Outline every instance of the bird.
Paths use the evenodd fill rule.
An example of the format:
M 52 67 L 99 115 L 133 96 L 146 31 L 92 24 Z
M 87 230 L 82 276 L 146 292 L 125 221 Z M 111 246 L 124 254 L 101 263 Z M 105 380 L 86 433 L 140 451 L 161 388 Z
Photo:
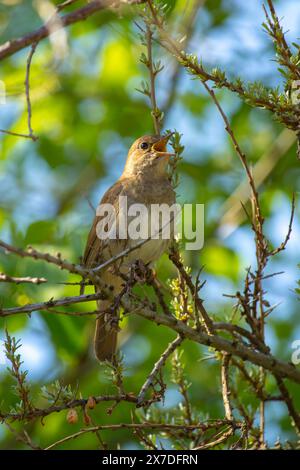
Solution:
M 91 269 L 109 260 L 125 250 L 132 249 L 137 243 L 139 247 L 98 273 L 103 283 L 113 294 L 115 299 L 122 290 L 124 279 L 119 275 L 128 273 L 133 263 L 139 260 L 146 265 L 151 266 L 168 248 L 174 234 L 174 227 L 172 227 L 169 240 L 159 236 L 151 238 L 142 234 L 138 237 L 132 237 L 129 232 L 129 226 L 134 217 L 128 215 L 130 213 L 129 208 L 136 204 L 141 204 L 149 209 L 154 204 L 166 204 L 171 207 L 176 201 L 176 195 L 171 183 L 168 173 L 168 164 L 170 159 L 174 154 L 167 151 L 167 145 L 172 133 L 164 135 L 146 135 L 137 139 L 130 147 L 122 175 L 105 193 L 100 202 L 98 208 L 112 206 L 115 211 L 115 223 L 126 219 L 125 230 L 125 235 L 121 236 L 120 230 L 115 232 L 115 238 L 99 236 L 99 225 L 102 230 L 105 223 L 107 233 L 111 233 L 113 224 L 106 221 L 104 216 L 97 211 L 87 239 L 83 260 L 83 265 Z M 94 350 L 96 358 L 101 362 L 114 362 L 116 358 L 117 338 L 119 329 L 118 322 L 118 314 L 112 308 L 112 300 L 97 300 L 97 315 L 94 339 Z M 124 208 L 120 201 L 121 197 L 126 198 L 128 214 L 124 214 Z M 147 220 L 145 224 L 142 220 L 143 230 L 148 223 L 148 229 L 151 221 Z M 95 285 L 95 292 L 101 291 L 99 286 Z

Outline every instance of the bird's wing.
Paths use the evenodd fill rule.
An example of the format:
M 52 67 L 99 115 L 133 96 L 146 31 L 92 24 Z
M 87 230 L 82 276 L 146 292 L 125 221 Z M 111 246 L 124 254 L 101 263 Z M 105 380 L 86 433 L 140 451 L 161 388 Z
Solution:
M 83 264 L 87 267 L 93 267 L 98 264 L 101 258 L 101 254 L 106 246 L 105 241 L 101 239 L 97 236 L 96 229 L 97 225 L 101 220 L 103 216 L 95 216 L 87 241 L 85 250 L 83 258 Z M 123 192 L 124 186 L 122 181 L 117 181 L 104 195 L 100 203 L 101 204 L 113 204 L 117 214 L 118 208 L 118 198 L 121 194 Z

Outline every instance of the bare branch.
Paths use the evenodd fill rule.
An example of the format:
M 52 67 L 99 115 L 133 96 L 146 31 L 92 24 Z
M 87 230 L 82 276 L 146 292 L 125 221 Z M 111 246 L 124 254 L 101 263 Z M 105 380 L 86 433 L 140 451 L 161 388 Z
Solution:
M 197 447 L 193 448 L 193 450 L 203 450 L 212 448 L 225 442 L 233 435 L 235 431 L 234 427 L 231 426 L 229 429 L 224 432 L 219 433 L 217 438 L 214 438 L 210 439 L 210 442 L 204 444 Z
M 0 273 L 0 282 L 15 283 L 15 284 L 28 283 L 37 284 L 46 283 L 47 281 L 48 280 L 44 278 L 32 277 L 16 277 L 10 276 L 6 274 L 2 273 Z
M 30 52 L 28 56 L 26 68 L 26 72 L 25 87 L 27 106 L 28 124 L 28 130 L 29 136 L 34 142 L 38 138 L 34 135 L 31 124 L 31 119 L 32 113 L 31 109 L 30 90 L 30 69 L 33 55 L 36 49 L 38 43 L 37 42 L 32 44 Z
M 169 256 L 170 260 L 174 263 L 180 273 L 183 277 L 190 291 L 194 298 L 195 304 L 201 315 L 205 326 L 208 333 L 211 333 L 213 330 L 213 323 L 208 314 L 204 306 L 203 305 L 203 301 L 200 299 L 190 276 L 187 272 L 183 264 L 180 259 L 179 253 L 175 249 L 171 249 Z
M 43 450 L 49 450 L 63 443 L 78 437 L 84 434 L 92 432 L 93 433 L 100 430 L 105 430 L 116 431 L 124 429 L 129 429 L 134 430 L 139 429 L 148 430 L 154 432 L 162 432 L 172 430 L 177 430 L 190 431 L 199 430 L 203 431 L 212 428 L 216 426 L 224 425 L 228 424 L 228 421 L 223 420 L 217 420 L 213 421 L 210 421 L 207 423 L 191 425 L 166 424 L 160 423 L 151 423 L 147 422 L 143 423 L 125 423 L 106 425 L 99 425 L 83 429 L 58 441 L 57 441 Z
M 41 260 L 57 266 L 61 269 L 67 270 L 72 273 L 78 274 L 84 278 L 88 278 L 94 282 L 101 285 L 101 281 L 99 277 L 90 270 L 86 269 L 80 265 L 72 263 L 68 261 L 62 259 L 60 253 L 55 256 L 51 255 L 47 253 L 43 253 L 36 250 L 29 246 L 27 250 L 25 250 L 13 246 L 1 240 L 0 241 L 0 247 L 4 248 L 6 252 L 14 253 L 14 254 L 23 258 L 28 257 L 37 260 Z
M 70 305 L 84 302 L 100 300 L 106 299 L 106 295 L 100 292 L 95 294 L 84 295 L 69 297 L 65 297 L 61 299 L 50 299 L 49 301 L 38 303 L 33 304 L 29 304 L 19 307 L 13 307 L 5 309 L 0 309 L 0 317 L 6 317 L 12 315 L 29 313 L 35 311 L 44 310 L 48 310 L 54 307 Z
M 156 376 L 165 364 L 168 358 L 182 342 L 184 338 L 179 335 L 175 340 L 171 342 L 155 364 L 152 370 L 147 379 L 143 385 L 139 393 L 138 398 L 138 406 L 142 406 L 144 401 L 145 396 L 149 388 L 154 384 Z
M 78 1 L 79 0 L 65 0 L 65 1 L 57 5 L 57 12 L 59 12 L 71 5 L 72 5 Z
M 0 60 L 1 60 L 21 50 L 30 45 L 38 42 L 52 34 L 58 30 L 78 22 L 84 20 L 102 10 L 109 8 L 117 7 L 125 3 L 130 4 L 138 4 L 143 3 L 143 0 L 130 0 L 126 1 L 116 0 L 93 0 L 88 4 L 64 16 L 60 17 L 58 22 L 57 20 L 57 16 L 51 18 L 48 22 L 38 29 L 20 38 L 8 41 L 0 46 Z
M 226 419 L 232 421 L 233 419 L 232 407 L 230 401 L 230 397 L 231 391 L 230 393 L 229 377 L 229 373 L 230 355 L 226 354 L 225 353 L 222 357 L 221 373 L 222 391 L 223 400 L 225 411 L 225 415 Z
M 285 249 L 290 238 L 292 232 L 292 228 L 295 212 L 295 194 L 293 194 L 292 202 L 292 206 L 289 224 L 286 237 L 279 247 L 269 252 L 268 251 L 268 256 L 274 256 Z

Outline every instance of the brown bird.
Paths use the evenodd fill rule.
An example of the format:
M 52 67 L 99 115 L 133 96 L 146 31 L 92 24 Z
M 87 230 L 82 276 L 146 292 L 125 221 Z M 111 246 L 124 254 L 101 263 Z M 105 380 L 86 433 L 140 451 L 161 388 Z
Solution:
M 141 223 L 139 228 L 143 230 L 147 229 L 147 235 L 132 236 L 129 227 L 133 217 L 131 213 L 124 214 L 124 206 L 119 196 L 127 198 L 127 209 L 135 206 L 131 204 L 142 204 L 148 208 L 153 204 L 160 204 L 164 203 L 170 206 L 175 203 L 175 193 L 168 177 L 167 168 L 170 157 L 175 154 L 167 152 L 166 147 L 171 134 L 164 136 L 143 136 L 135 141 L 129 150 L 123 174 L 116 183 L 112 185 L 104 195 L 98 207 L 107 207 L 103 204 L 111 204 L 115 211 L 115 221 L 113 222 L 98 211 L 89 234 L 83 259 L 83 263 L 86 267 L 93 268 L 110 259 L 127 248 L 131 248 L 142 240 L 147 240 L 143 245 L 132 251 L 99 274 L 104 283 L 112 290 L 114 297 L 120 293 L 124 281 L 117 273 L 128 273 L 130 266 L 135 260 L 141 260 L 145 265 L 157 260 L 166 250 L 171 240 L 161 238 L 162 229 L 161 224 L 159 236 L 149 239 L 149 228 L 151 224 L 151 217 Z M 94 341 L 95 355 L 99 361 L 113 361 L 116 351 L 118 327 L 118 314 L 113 311 L 110 300 L 96 302 L 99 314 L 96 324 Z M 122 221 L 125 226 L 125 237 L 118 228 L 115 233 L 116 237 L 103 238 L 103 232 L 113 234 L 114 223 Z M 95 292 L 100 288 L 95 286 Z

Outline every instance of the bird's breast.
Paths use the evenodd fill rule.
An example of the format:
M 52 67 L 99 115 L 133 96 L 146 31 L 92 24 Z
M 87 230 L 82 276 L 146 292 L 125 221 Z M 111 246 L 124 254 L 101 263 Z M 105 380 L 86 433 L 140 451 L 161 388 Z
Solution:
M 174 228 L 176 215 L 174 211 L 175 194 L 171 186 L 167 180 L 163 183 L 147 182 L 143 184 L 132 184 L 125 188 L 121 195 L 123 199 L 119 202 L 116 219 L 117 229 L 117 239 L 113 240 L 108 239 L 106 242 L 107 248 L 105 251 L 104 258 L 108 259 L 126 249 L 133 249 L 138 243 L 139 247 L 130 252 L 127 256 L 123 258 L 120 267 L 122 271 L 126 271 L 129 265 L 136 260 L 140 259 L 146 264 L 150 263 L 158 259 L 167 249 L 171 241 L 174 237 Z M 125 239 L 120 239 L 120 233 L 125 234 Z

